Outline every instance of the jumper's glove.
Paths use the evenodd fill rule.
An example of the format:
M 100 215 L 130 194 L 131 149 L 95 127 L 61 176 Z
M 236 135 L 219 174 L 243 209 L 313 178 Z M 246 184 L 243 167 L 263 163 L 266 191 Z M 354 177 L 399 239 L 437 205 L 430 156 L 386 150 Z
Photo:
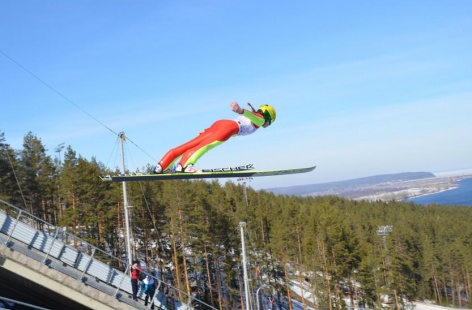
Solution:
M 232 111 L 236 113 L 241 114 L 243 113 L 243 109 L 241 108 L 237 102 L 232 102 L 230 105 L 232 109 Z

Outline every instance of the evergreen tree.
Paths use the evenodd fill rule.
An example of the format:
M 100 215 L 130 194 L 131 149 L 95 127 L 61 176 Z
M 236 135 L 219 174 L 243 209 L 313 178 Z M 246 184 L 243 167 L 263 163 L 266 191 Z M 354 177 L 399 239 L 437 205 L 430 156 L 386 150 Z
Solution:
M 17 205 L 22 204 L 21 193 L 19 190 L 15 174 L 18 169 L 18 165 L 16 155 L 13 149 L 11 149 L 9 144 L 6 143 L 6 140 L 3 132 L 0 132 L 0 199 L 11 202 L 12 204 Z
M 194 295 L 221 309 L 233 309 L 242 305 L 243 294 L 239 223 L 245 221 L 250 275 L 253 289 L 267 283 L 276 287 L 280 298 L 276 303 L 289 302 L 292 297 L 307 305 L 311 302 L 304 296 L 289 295 L 291 282 L 305 282 L 302 292 L 314 296 L 314 307 L 328 309 L 344 309 L 346 300 L 357 306 L 386 307 L 383 296 L 390 295 L 391 307 L 416 299 L 434 299 L 439 304 L 465 307 L 465 295 L 471 300 L 472 258 L 472 208 L 434 205 L 423 207 L 411 203 L 354 201 L 333 196 L 309 197 L 277 196 L 263 190 L 257 191 L 229 181 L 222 186 L 216 181 L 162 181 L 158 182 L 128 183 L 131 227 L 135 242 L 133 248 L 139 258 L 144 258 L 148 267 L 158 266 L 162 278 L 182 290 L 181 300 L 186 301 L 186 294 Z M 80 156 L 69 146 L 65 153 L 63 165 L 50 159 L 40 139 L 30 133 L 25 136 L 23 149 L 14 152 L 5 141 L 4 133 L 0 133 L 0 198 L 24 205 L 19 189 L 23 189 L 27 210 L 48 221 L 57 222 L 88 243 L 105 247 L 110 254 L 121 258 L 125 254 L 123 197 L 121 183 L 102 182 L 98 176 L 110 172 L 94 159 L 88 160 Z M 393 225 L 393 231 L 386 239 L 386 249 L 376 229 L 383 225 Z M 14 177 L 12 166 L 17 171 L 20 188 Z M 76 247 L 79 239 L 74 239 Z
M 54 166 L 51 157 L 46 154 L 46 150 L 41 140 L 30 132 L 24 137 L 23 148 L 19 154 L 19 169 L 18 173 L 22 190 L 25 197 L 27 210 L 33 214 L 44 220 L 51 220 L 54 207 L 54 201 L 53 197 L 55 188 L 53 181 L 56 175 Z

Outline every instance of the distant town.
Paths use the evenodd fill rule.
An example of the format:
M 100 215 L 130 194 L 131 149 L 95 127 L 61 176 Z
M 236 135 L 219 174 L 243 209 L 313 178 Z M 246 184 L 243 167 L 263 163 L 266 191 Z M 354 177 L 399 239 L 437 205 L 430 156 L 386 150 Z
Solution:
M 317 184 L 286 187 L 266 189 L 276 194 L 311 196 L 317 196 L 334 195 L 355 200 L 378 201 L 402 201 L 409 198 L 436 193 L 458 187 L 458 181 L 463 179 L 472 177 L 472 169 L 467 169 L 440 173 L 420 172 L 409 172 L 394 174 L 381 175 L 343 181 Z

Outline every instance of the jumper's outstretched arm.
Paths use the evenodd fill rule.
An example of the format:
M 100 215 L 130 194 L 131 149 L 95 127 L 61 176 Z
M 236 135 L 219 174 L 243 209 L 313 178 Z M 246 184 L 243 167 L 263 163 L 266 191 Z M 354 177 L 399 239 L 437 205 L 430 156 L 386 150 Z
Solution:
M 232 109 L 232 111 L 236 113 L 241 114 L 243 113 L 243 109 L 241 108 L 237 102 L 232 102 L 230 105 Z

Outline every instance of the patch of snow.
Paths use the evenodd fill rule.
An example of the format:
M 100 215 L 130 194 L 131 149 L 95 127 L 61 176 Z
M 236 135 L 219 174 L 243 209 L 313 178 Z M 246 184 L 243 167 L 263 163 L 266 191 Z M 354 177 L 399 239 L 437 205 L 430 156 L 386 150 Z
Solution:
M 415 310 L 464 310 L 464 308 L 460 309 L 461 308 L 454 308 L 439 306 L 433 304 L 420 302 L 415 302 Z

